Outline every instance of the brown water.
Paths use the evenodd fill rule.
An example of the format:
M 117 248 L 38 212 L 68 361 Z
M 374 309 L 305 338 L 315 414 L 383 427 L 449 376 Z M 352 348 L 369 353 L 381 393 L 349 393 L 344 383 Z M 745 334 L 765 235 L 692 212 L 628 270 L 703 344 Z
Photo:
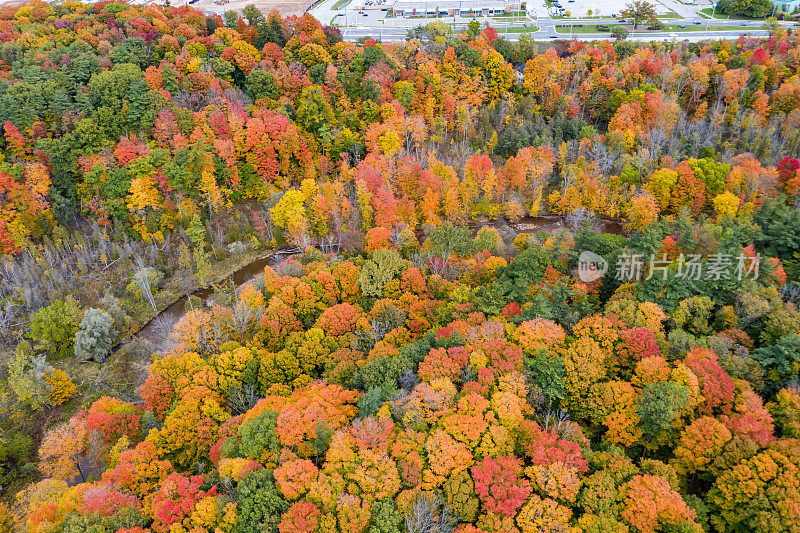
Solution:
M 191 293 L 182 296 L 172 304 L 160 312 L 143 326 L 134 336 L 139 339 L 148 341 L 155 346 L 164 341 L 165 333 L 165 327 L 174 324 L 188 312 L 186 308 L 189 297 L 196 297 L 204 301 L 213 294 L 213 288 L 207 287 L 198 289 Z M 237 289 L 258 277 L 264 274 L 264 270 L 267 265 L 273 266 L 281 263 L 287 257 L 297 253 L 297 248 L 284 248 L 270 253 L 246 265 L 232 274 L 228 279 Z
M 553 233 L 565 229 L 570 229 L 565 225 L 563 217 L 555 215 L 549 216 L 525 217 L 516 222 L 507 225 L 518 233 L 533 234 L 543 231 Z M 608 233 L 620 235 L 624 233 L 623 229 L 620 223 L 615 220 L 603 218 L 598 221 L 596 229 L 602 233 Z M 503 220 L 476 225 L 476 230 L 483 226 L 488 225 L 499 227 L 504 224 Z
M 213 293 L 213 288 L 202 288 L 183 296 L 150 320 L 134 337 L 149 342 L 156 348 L 166 340 L 166 334 L 173 324 L 182 318 L 187 312 L 186 305 L 190 296 L 197 297 L 204 301 Z M 295 248 L 285 248 L 270 253 L 248 264 L 231 275 L 229 279 L 237 289 L 256 278 L 264 273 L 264 269 L 267 265 L 276 266 L 299 251 Z M 554 233 L 566 228 L 563 217 L 557 216 L 546 216 L 542 217 L 526 217 L 516 222 L 507 225 L 519 233 L 533 234 L 543 231 Z M 618 222 L 608 219 L 600 219 L 598 231 L 605 233 L 623 234 L 622 226 Z M 498 227 L 504 224 L 502 220 L 471 225 L 475 231 L 484 226 L 491 226 Z

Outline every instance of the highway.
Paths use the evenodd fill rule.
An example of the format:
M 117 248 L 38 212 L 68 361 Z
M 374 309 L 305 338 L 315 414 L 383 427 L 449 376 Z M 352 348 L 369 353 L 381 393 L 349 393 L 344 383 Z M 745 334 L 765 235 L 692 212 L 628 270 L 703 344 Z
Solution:
M 409 29 L 437 20 L 449 24 L 455 32 L 466 30 L 469 19 L 463 17 L 389 18 L 386 11 L 376 10 L 359 11 L 343 6 L 339 9 L 333 9 L 338 0 L 325 0 L 311 7 L 308 11 L 324 24 L 333 24 L 339 27 L 345 40 L 355 40 L 366 37 L 389 42 L 406 41 Z M 655 41 L 674 40 L 696 42 L 708 39 L 736 39 L 743 34 L 752 37 L 768 37 L 768 32 L 763 29 L 763 22 L 719 19 L 708 20 L 695 11 L 703 5 L 688 6 L 674 1 L 667 0 L 670 9 L 680 17 L 661 21 L 671 26 L 686 26 L 678 31 L 643 31 L 647 24 L 642 24 L 635 32 L 628 26 L 630 32 L 626 40 L 639 41 Z M 528 17 L 522 17 L 518 20 L 507 21 L 486 17 L 477 19 L 484 25 L 486 21 L 504 38 L 514 41 L 524 34 L 538 41 L 547 41 L 563 39 L 597 40 L 610 39 L 610 33 L 580 33 L 580 25 L 601 25 L 615 26 L 619 24 L 617 18 L 568 19 L 551 17 L 547 7 L 543 4 L 536 9 L 529 7 Z M 572 34 L 563 28 L 573 26 Z
M 712 31 L 658 32 L 630 33 L 626 40 L 641 41 L 660 41 L 676 39 L 682 41 L 697 42 L 708 39 L 725 39 L 736 40 L 743 32 L 752 37 L 768 37 L 768 32 L 760 28 L 745 32 L 740 30 L 728 31 Z M 365 37 L 371 37 L 377 40 L 389 42 L 400 42 L 405 41 L 408 33 L 408 28 L 378 27 L 355 27 L 353 28 L 341 28 L 343 39 L 352 41 Z M 548 28 L 543 26 L 539 31 L 525 33 L 534 39 L 543 41 L 573 38 L 583 40 L 607 40 L 611 38 L 608 34 L 581 34 L 576 32 L 571 36 L 567 33 L 556 33 L 554 26 Z M 522 33 L 510 32 L 504 32 L 505 27 L 496 27 L 500 36 L 514 42 L 519 39 Z M 566 25 L 559 22 L 559 26 Z

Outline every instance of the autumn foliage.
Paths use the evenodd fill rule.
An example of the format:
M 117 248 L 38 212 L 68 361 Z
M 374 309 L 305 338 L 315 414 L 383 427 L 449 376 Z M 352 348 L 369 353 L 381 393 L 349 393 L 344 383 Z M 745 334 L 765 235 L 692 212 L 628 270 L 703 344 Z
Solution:
M 224 19 L 192 8 L 112 2 L 48 4 L 36 0 L 0 9 L 0 249 L 22 265 L 36 246 L 91 246 L 63 241 L 63 224 L 88 221 L 113 244 L 114 260 L 134 262 L 123 246 L 135 239 L 181 256 L 165 290 L 234 254 L 284 248 L 286 261 L 270 257 L 262 275 L 235 292 L 214 286 L 213 302 L 183 312 L 146 366 L 147 375 L 121 398 L 81 391 L 42 352 L 71 352 L 53 340 L 67 329 L 37 322 L 38 343 L 8 365 L 13 393 L 47 406 L 54 422 L 38 443 L 38 479 L 14 496 L 8 519 L 21 531 L 117 531 L 123 533 L 401 533 L 447 533 L 796 531 L 800 497 L 800 396 L 800 313 L 797 309 L 800 93 L 797 37 L 779 26 L 768 39 L 690 43 L 558 42 L 541 54 L 523 40 L 508 41 L 492 28 L 443 34 L 437 22 L 418 28 L 406 42 L 342 41 L 340 31 L 311 17 L 228 11 Z M 759 275 L 682 277 L 696 257 L 727 261 L 734 274 L 761 258 Z M 598 280 L 581 277 L 581 253 L 593 249 L 608 262 Z M 3 316 L 31 301 L 25 287 L 3 295 Z M 624 264 L 634 256 L 661 266 Z

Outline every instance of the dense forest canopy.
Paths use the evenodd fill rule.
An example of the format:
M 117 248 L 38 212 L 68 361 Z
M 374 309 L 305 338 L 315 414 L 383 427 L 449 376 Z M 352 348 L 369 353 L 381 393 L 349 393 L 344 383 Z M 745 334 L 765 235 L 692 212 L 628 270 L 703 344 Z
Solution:
M 138 6 L 117 2 L 32 3 L 0 7 L 0 243 L 4 257 L 0 287 L 0 335 L 8 348 L 0 402 L 0 481 L 7 493 L 0 507 L 0 531 L 123 533 L 279 532 L 284 533 L 800 532 L 800 81 L 800 38 L 776 25 L 770 38 L 697 43 L 559 42 L 506 41 L 489 27 L 456 35 L 437 22 L 413 31 L 405 43 L 344 42 L 339 31 L 307 16 L 284 18 L 249 7 L 241 15 L 208 16 L 189 7 Z M 145 352 L 141 387 L 108 386 L 105 369 L 135 374 L 114 346 L 126 343 L 176 295 L 215 283 L 206 303 L 190 297 L 178 323 L 158 323 L 170 340 Z M 215 268 L 245 254 L 291 246 L 297 252 L 289 260 L 272 260 L 257 279 L 235 291 L 220 286 Z M 553 232 L 525 230 L 539 215 L 562 215 L 566 227 Z M 621 234 L 597 231 L 613 221 Z
M 780 191 L 795 199 L 798 187 L 791 159 L 800 152 L 797 127 L 800 122 L 797 39 L 779 27 L 767 42 L 744 39 L 697 44 L 563 43 L 538 53 L 534 42 L 505 42 L 490 27 L 479 34 L 446 35 L 435 23 L 404 44 L 343 43 L 337 29 L 322 26 L 310 16 L 286 18 L 249 9 L 238 20 L 207 17 L 190 8 L 137 7 L 115 2 L 47 4 L 35 2 L 21 7 L 3 7 L 0 22 L 1 52 L 0 109 L 5 157 L 2 168 L 4 201 L 0 232 L 6 254 L 53 233 L 54 226 L 85 218 L 144 239 L 162 239 L 197 215 L 209 217 L 235 203 L 274 204 L 270 221 L 294 240 L 381 225 L 390 227 L 503 216 L 513 221 L 526 214 L 568 213 L 582 206 L 604 216 L 635 218 L 647 207 L 651 217 L 689 207 L 694 215 L 749 212 Z

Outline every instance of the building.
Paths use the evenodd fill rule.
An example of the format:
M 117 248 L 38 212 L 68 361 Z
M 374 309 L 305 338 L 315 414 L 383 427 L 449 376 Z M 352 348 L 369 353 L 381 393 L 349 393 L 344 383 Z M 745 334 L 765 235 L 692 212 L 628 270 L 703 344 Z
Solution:
M 406 18 L 413 17 L 481 16 L 489 16 L 498 15 L 520 9 L 520 3 L 503 0 L 397 0 L 393 7 L 393 16 Z
M 394 2 L 393 0 L 365 0 L 364 2 L 353 6 L 353 8 L 348 9 L 366 10 L 370 10 L 391 11 L 393 6 Z

